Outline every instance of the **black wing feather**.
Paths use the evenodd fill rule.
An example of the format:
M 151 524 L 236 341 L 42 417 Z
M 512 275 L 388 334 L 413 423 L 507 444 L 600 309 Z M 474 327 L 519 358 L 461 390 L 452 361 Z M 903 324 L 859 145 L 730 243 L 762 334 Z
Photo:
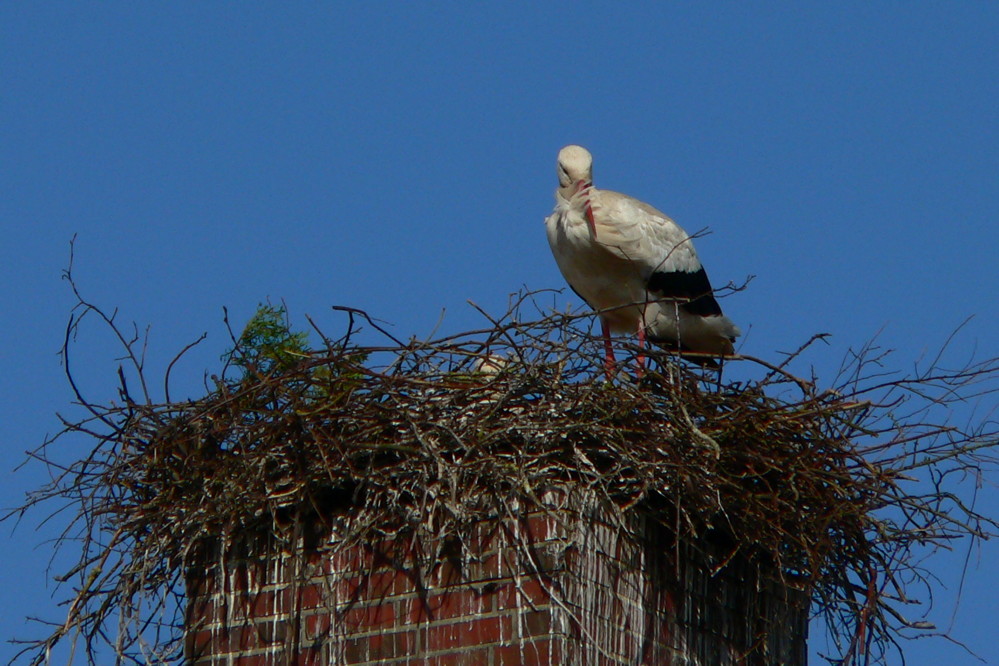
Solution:
M 722 310 L 713 295 L 711 285 L 703 267 L 694 272 L 678 271 L 653 273 L 647 284 L 647 290 L 665 298 L 673 298 L 686 300 L 679 306 L 691 314 L 702 316 L 713 316 L 722 314 Z

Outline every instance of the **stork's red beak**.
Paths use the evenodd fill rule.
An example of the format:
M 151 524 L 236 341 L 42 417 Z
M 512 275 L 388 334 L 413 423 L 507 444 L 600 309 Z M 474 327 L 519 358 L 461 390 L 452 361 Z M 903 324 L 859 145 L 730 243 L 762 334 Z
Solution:
M 584 207 L 584 214 L 593 238 L 596 239 L 597 233 L 591 203 L 588 196 L 586 196 L 583 203 Z M 576 185 L 576 193 L 586 192 L 593 184 L 585 180 L 579 180 Z

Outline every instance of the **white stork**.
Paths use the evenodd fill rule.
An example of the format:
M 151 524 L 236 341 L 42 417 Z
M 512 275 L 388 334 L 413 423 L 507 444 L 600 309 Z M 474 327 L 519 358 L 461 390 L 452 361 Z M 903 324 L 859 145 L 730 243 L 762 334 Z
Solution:
M 637 332 L 640 349 L 646 340 L 684 352 L 722 356 L 734 354 L 733 342 L 741 331 L 722 311 L 713 294 L 706 272 L 698 259 L 690 236 L 669 217 L 646 203 L 625 195 L 592 187 L 592 156 L 584 147 L 568 145 L 559 152 L 555 211 L 546 219 L 547 236 L 557 264 L 571 288 L 600 315 L 608 376 L 613 376 L 615 362 L 610 339 L 611 332 Z M 703 356 L 690 358 L 700 364 L 714 365 L 711 360 Z

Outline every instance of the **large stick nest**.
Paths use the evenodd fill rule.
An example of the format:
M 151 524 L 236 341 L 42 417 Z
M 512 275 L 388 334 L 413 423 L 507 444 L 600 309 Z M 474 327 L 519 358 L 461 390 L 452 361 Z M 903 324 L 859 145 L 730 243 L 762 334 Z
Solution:
M 38 664 L 64 636 L 81 635 L 93 663 L 102 643 L 141 662 L 167 661 L 178 654 L 184 572 L 208 542 L 239 542 L 260 534 L 292 539 L 289 526 L 307 515 L 320 522 L 351 506 L 349 541 L 405 532 L 458 533 L 485 510 L 534 502 L 544 489 L 568 482 L 588 488 L 622 513 L 637 505 L 660 507 L 680 539 L 722 530 L 742 554 L 766 561 L 788 584 L 811 595 L 815 612 L 824 615 L 844 661 L 877 660 L 882 648 L 927 623 L 908 620 L 911 593 L 926 581 L 917 554 L 961 536 L 984 537 L 993 525 L 947 485 L 952 477 L 973 474 L 997 439 L 988 423 L 958 430 L 936 412 L 993 386 L 998 367 L 993 360 L 947 371 L 934 363 L 907 376 L 885 377 L 880 352 L 870 347 L 849 358 L 832 390 L 789 374 L 790 354 L 780 366 L 754 360 L 728 360 L 723 374 L 750 378 L 732 382 L 711 371 L 693 370 L 666 353 L 652 352 L 645 376 L 635 379 L 634 358 L 622 360 L 620 376 L 608 383 L 586 317 L 552 314 L 528 321 L 522 316 L 526 294 L 507 314 L 482 330 L 426 341 L 397 341 L 361 312 L 341 307 L 348 321 L 340 338 L 323 337 L 323 348 L 281 366 L 230 368 L 209 380 L 204 398 L 186 401 L 154 401 L 146 391 L 139 336 L 122 335 L 111 317 L 81 299 L 66 341 L 85 315 L 101 317 L 118 336 L 138 374 L 142 397 L 132 394 L 120 369 L 120 399 L 99 405 L 78 396 L 90 414 L 82 420 L 64 420 L 65 430 L 33 455 L 55 466 L 54 441 L 67 433 L 83 433 L 94 445 L 86 459 L 58 468 L 54 484 L 30 496 L 27 506 L 54 499 L 68 502 L 75 517 L 61 545 L 81 550 L 78 565 L 61 580 L 79 580 L 70 594 L 68 617 L 44 639 L 27 642 L 23 655 Z

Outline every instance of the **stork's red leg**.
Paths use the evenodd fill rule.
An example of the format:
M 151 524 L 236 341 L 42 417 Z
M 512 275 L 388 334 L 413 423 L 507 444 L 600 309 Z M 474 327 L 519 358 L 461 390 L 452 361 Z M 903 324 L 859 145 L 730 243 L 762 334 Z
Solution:
M 605 356 L 605 369 L 608 381 L 612 380 L 614 376 L 616 363 L 611 342 L 610 331 L 609 325 L 605 319 L 601 318 L 601 327 L 604 340 Z
M 645 357 L 644 352 L 646 341 L 646 335 L 644 318 L 639 320 L 637 332 L 638 344 L 639 351 L 636 359 L 637 365 L 637 376 L 640 380 L 644 374 L 645 364 Z

